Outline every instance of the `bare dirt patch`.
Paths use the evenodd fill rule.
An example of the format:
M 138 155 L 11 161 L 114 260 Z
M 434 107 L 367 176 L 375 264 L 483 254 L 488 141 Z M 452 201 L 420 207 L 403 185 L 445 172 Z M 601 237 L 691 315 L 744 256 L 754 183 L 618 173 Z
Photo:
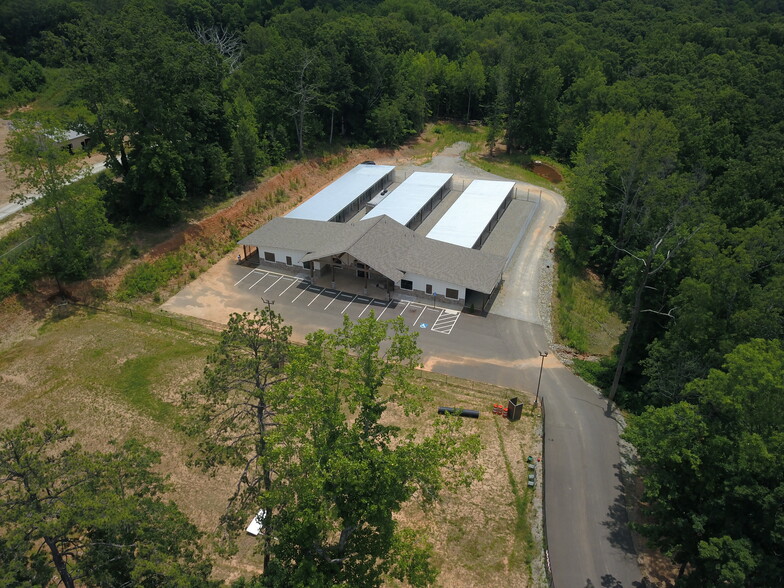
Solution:
M 558 184 L 563 181 L 563 177 L 559 171 L 556 168 L 538 160 L 530 163 L 529 169 L 534 173 L 546 179 L 554 184 Z

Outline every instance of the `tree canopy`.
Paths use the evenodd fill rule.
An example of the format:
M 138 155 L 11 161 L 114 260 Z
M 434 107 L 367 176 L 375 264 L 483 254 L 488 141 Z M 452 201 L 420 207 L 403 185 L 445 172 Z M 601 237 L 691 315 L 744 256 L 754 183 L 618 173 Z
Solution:
M 689 566 L 690 570 L 680 586 L 773 586 L 782 582 L 784 536 L 781 531 L 784 520 L 784 370 L 784 351 L 779 341 L 754 340 L 739 346 L 726 356 L 723 368 L 711 370 L 707 377 L 695 380 L 685 387 L 682 401 L 662 408 L 650 408 L 630 422 L 625 437 L 637 446 L 645 487 L 644 505 L 651 520 L 638 528 L 682 566 L 681 573 Z
M 33 115 L 16 118 L 7 145 L 9 151 L 5 162 L 7 172 L 14 182 L 16 190 L 15 200 L 24 204 L 33 203 L 30 208 L 34 217 L 31 230 L 35 244 L 26 251 L 26 264 L 14 265 L 4 260 L 4 280 L 0 281 L 0 292 L 13 287 L 13 282 L 21 272 L 44 268 L 59 281 L 85 278 L 89 271 L 96 266 L 101 244 L 115 232 L 107 219 L 103 200 L 95 186 L 82 180 L 88 175 L 82 160 L 63 147 L 68 132 L 54 116 Z
M 202 203 L 224 199 L 288 157 L 306 157 L 337 145 L 400 145 L 434 120 L 483 121 L 493 156 L 502 148 L 532 158 L 545 154 L 571 167 L 566 194 L 570 207 L 560 229 L 558 254 L 564 263 L 596 274 L 611 289 L 616 307 L 628 325 L 605 379 L 614 401 L 637 414 L 654 405 L 696 423 L 688 391 L 722 367 L 725 358 L 753 340 L 781 341 L 784 330 L 783 176 L 784 150 L 784 14 L 774 1 L 615 0 L 607 2 L 479 0 L 365 0 L 264 2 L 256 0 L 83 0 L 8 0 L 0 6 L 0 105 L 14 108 L 55 85 L 75 112 L 57 127 L 88 130 L 112 172 L 97 188 L 68 183 L 72 160 L 55 150 L 48 151 L 58 175 L 37 208 L 30 255 L 0 259 L 0 294 L 19 289 L 45 271 L 66 280 L 87 274 L 100 241 L 112 231 L 107 221 L 171 224 Z M 294 361 L 288 354 L 281 364 L 257 363 L 258 373 L 281 385 L 244 388 L 250 405 L 263 408 L 288 386 L 295 390 Z M 255 440 L 238 445 L 236 455 L 224 447 L 228 438 L 215 437 L 210 460 L 232 463 L 266 454 L 258 417 L 242 413 L 257 429 Z M 233 365 L 230 349 L 247 349 L 248 339 L 216 351 L 214 379 L 232 367 L 252 368 Z M 747 544 L 728 543 L 717 533 L 704 553 L 747 553 Z M 42 158 L 29 152 L 17 162 L 33 182 Z M 344 423 L 333 423 L 378 452 L 378 441 Z M 237 499 L 241 509 L 263 503 L 262 491 Z M 319 567 L 304 546 L 291 561 Z M 264 460 L 258 458 L 251 473 L 264 480 Z M 234 396 L 206 400 L 215 410 Z M 256 316 L 266 330 L 274 320 Z M 271 430 L 283 429 L 268 413 Z
M 304 347 L 288 346 L 288 330 L 278 315 L 268 309 L 251 315 L 233 315 L 207 367 L 203 382 L 191 397 L 198 417 L 193 428 L 205 439 L 196 461 L 207 469 L 223 463 L 236 467 L 238 478 L 223 524 L 229 535 L 244 526 L 251 515 L 262 509 L 260 550 L 264 555 L 264 574 L 257 582 L 265 586 L 380 586 L 384 578 L 392 577 L 420 586 L 432 584 L 437 573 L 430 562 L 431 547 L 418 532 L 400 527 L 394 516 L 412 497 L 431 502 L 447 489 L 469 484 L 481 475 L 481 469 L 465 458 L 478 455 L 479 437 L 461 433 L 461 418 L 437 419 L 433 433 L 424 436 L 386 423 L 384 417 L 389 406 L 419 413 L 428 393 L 413 380 L 420 354 L 414 333 L 409 332 L 402 320 L 378 321 L 372 316 L 353 323 L 345 316 L 343 327 L 332 333 L 320 331 L 310 334 Z
M 1 551 L 3 560 L 13 558 L 11 565 L 3 567 L 0 578 L 9 585 L 42 585 L 56 572 L 64 586 L 72 588 L 77 585 L 197 586 L 209 585 L 210 563 L 201 554 L 198 531 L 172 503 L 162 499 L 166 481 L 150 469 L 159 462 L 159 454 L 134 441 L 129 441 L 109 452 L 86 452 L 72 440 L 73 433 L 60 421 L 40 427 L 29 420 L 0 432 L 0 544 L 10 549 Z

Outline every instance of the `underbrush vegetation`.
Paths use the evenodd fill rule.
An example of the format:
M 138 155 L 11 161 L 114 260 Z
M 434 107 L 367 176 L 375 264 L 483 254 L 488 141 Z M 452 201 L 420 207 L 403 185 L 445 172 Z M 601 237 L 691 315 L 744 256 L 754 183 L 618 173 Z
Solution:
M 428 161 L 436 154 L 458 142 L 466 142 L 471 144 L 465 153 L 473 153 L 479 151 L 484 145 L 485 135 L 482 127 L 448 122 L 441 122 L 427 126 L 421 136 L 421 142 L 414 147 L 415 157 L 424 159 Z
M 558 243 L 559 260 L 556 293 L 558 300 L 554 317 L 556 337 L 560 342 L 582 353 L 605 356 L 610 354 L 623 332 L 624 324 L 614 310 L 612 295 L 604 288 L 599 278 L 576 263 L 568 252 L 568 240 L 562 235 Z
M 574 358 L 572 366 L 574 372 L 581 378 L 587 382 L 601 389 L 605 389 L 610 386 L 616 365 L 616 357 L 605 357 L 597 361 L 591 361 Z
M 152 262 L 141 262 L 127 273 L 117 294 L 117 299 L 121 301 L 128 301 L 154 293 L 171 279 L 181 273 L 183 268 L 183 255 L 179 252 L 166 255 Z

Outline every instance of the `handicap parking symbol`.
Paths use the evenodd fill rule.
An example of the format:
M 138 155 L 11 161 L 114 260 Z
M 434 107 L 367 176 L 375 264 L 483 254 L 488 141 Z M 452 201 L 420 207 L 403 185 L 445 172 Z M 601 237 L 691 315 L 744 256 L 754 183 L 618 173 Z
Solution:
M 418 326 L 423 329 L 425 329 L 429 327 L 428 323 L 422 323 Z

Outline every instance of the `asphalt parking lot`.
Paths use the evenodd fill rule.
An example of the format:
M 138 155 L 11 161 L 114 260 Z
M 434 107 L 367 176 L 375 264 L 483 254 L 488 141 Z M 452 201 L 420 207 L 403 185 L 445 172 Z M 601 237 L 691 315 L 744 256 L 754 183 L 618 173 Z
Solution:
M 536 385 L 539 363 L 536 344 L 543 332 L 540 325 L 496 315 L 479 316 L 400 295 L 387 299 L 387 291 L 369 284 L 368 295 L 329 287 L 331 282 L 321 279 L 317 285 L 309 281 L 307 273 L 284 273 L 273 268 L 257 268 L 236 264 L 236 253 L 223 259 L 163 304 L 160 310 L 225 324 L 232 313 L 251 312 L 268 304 L 293 328 L 293 341 L 303 342 L 308 334 L 319 329 L 331 331 L 341 326 L 344 314 L 354 320 L 372 315 L 381 320 L 401 316 L 408 327 L 418 334 L 418 344 L 422 350 L 422 361 L 426 369 L 499 385 L 530 390 Z
M 440 307 L 435 302 L 431 305 L 418 300 L 393 297 L 378 298 L 368 295 L 358 294 L 315 284 L 308 279 L 299 276 L 280 273 L 270 269 L 257 268 L 251 269 L 242 267 L 244 274 L 233 284 L 239 293 L 249 293 L 279 305 L 275 309 L 281 313 L 284 306 L 291 306 L 295 312 L 307 309 L 339 316 L 347 315 L 353 320 L 373 315 L 378 321 L 401 316 L 410 329 L 418 331 L 426 331 L 445 336 L 450 335 L 457 325 L 461 315 L 457 310 Z

